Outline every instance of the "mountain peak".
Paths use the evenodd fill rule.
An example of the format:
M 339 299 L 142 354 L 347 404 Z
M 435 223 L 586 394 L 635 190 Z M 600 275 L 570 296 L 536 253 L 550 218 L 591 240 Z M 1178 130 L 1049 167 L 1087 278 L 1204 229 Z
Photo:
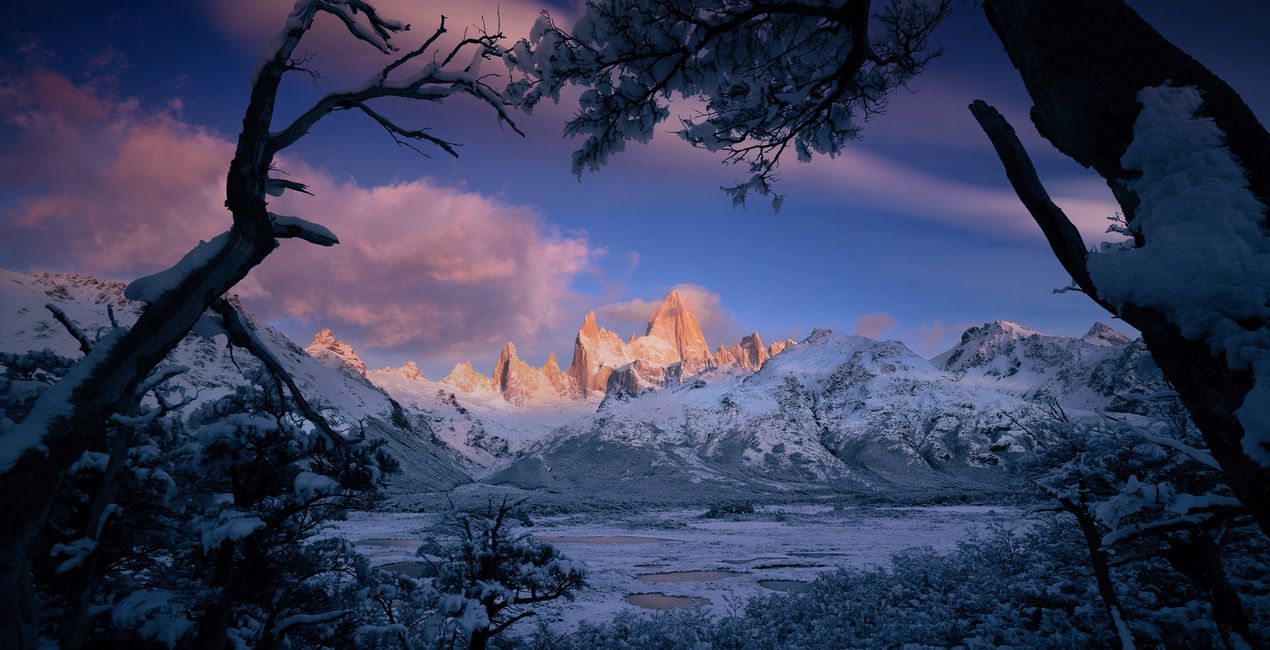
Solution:
M 817 343 L 826 339 L 832 335 L 832 330 L 825 328 L 816 328 L 801 342 L 805 344 L 812 343 Z
M 1115 346 L 1126 345 L 1132 342 L 1130 338 L 1112 328 L 1104 323 L 1100 321 L 1094 323 L 1088 331 L 1081 339 L 1094 345 L 1107 346 Z
M 742 366 L 751 371 L 756 371 L 762 367 L 769 357 L 768 351 L 765 347 L 759 334 L 755 332 L 742 338 L 739 345 L 742 353 L 740 361 Z
M 338 368 L 345 367 L 363 376 L 367 375 L 367 367 L 351 346 L 335 337 L 331 328 L 322 328 L 313 338 L 312 342 L 305 348 L 306 353 L 329 366 Z
M 713 358 L 694 311 L 686 305 L 678 291 L 671 291 L 654 312 L 649 322 L 645 337 L 655 338 L 670 344 L 676 353 L 677 360 L 683 362 L 683 371 L 687 374 L 694 374 L 706 369 L 712 364 Z
M 425 378 L 423 373 L 412 360 L 397 368 L 382 368 L 376 372 L 392 373 L 414 381 L 420 381 Z
M 598 332 L 599 330 L 595 311 L 593 310 L 587 313 L 585 317 L 578 336 L 584 336 L 593 337 L 598 336 Z
M 456 363 L 452 370 L 441 381 L 446 384 L 454 386 L 464 393 L 493 391 L 495 387 L 491 378 L 481 374 L 475 369 L 470 361 Z

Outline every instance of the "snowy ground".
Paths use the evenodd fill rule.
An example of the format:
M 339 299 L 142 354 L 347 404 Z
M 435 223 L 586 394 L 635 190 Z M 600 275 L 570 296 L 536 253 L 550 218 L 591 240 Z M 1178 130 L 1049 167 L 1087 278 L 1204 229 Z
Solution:
M 560 601 L 538 607 L 543 619 L 563 632 L 583 620 L 602 621 L 623 610 L 645 611 L 627 599 L 655 606 L 691 606 L 698 602 L 720 615 L 737 608 L 751 596 L 798 590 L 820 573 L 841 566 L 869 566 L 886 562 L 893 552 L 926 545 L 940 551 L 952 550 L 957 543 L 996 524 L 1014 530 L 1028 525 L 1016 508 L 984 506 L 852 507 L 840 509 L 817 505 L 783 505 L 759 508 L 756 513 L 717 519 L 703 518 L 704 508 L 638 512 L 534 516 L 534 527 L 519 529 L 556 544 L 562 552 L 589 565 L 589 583 L 572 602 Z M 433 534 L 442 518 L 436 513 L 357 513 L 332 531 L 353 540 L 378 565 L 412 561 L 418 540 Z M 670 599 L 641 594 L 666 594 Z

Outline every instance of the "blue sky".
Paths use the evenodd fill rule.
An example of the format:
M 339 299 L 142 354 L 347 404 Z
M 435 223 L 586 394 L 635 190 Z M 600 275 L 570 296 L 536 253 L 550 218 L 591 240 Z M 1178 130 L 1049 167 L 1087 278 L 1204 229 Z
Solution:
M 711 345 L 734 342 L 743 333 L 800 338 L 816 326 L 899 338 L 927 356 L 948 347 L 965 326 L 995 319 L 1013 320 L 1054 334 L 1077 335 L 1107 315 L 1080 294 L 1051 292 L 1068 283 L 1033 224 L 1011 195 L 998 162 L 964 106 L 980 97 L 1000 107 L 1019 130 L 1052 192 L 1090 236 L 1115 207 L 1100 180 L 1048 147 L 1026 121 L 1027 95 L 977 7 L 962 1 L 936 38 L 947 50 L 840 159 L 786 164 L 782 190 L 790 196 L 778 215 L 761 202 L 735 210 L 718 187 L 739 180 L 740 173 L 662 133 L 648 146 L 632 145 L 601 172 L 577 179 L 568 171 L 572 143 L 560 137 L 568 102 L 520 119 L 526 138 L 499 127 L 488 110 L 468 100 L 384 110 L 463 144 L 460 159 L 425 157 L 395 146 L 379 128 L 354 115 L 335 115 L 287 154 L 286 162 L 325 189 L 303 209 L 364 214 L 340 233 L 348 250 L 366 248 L 357 259 L 298 253 L 269 262 L 244 290 L 244 300 L 303 343 L 321 325 L 354 343 L 373 367 L 414 360 L 434 379 L 463 358 L 488 371 L 504 340 L 515 340 L 523 356 L 538 364 L 554 351 L 567 363 L 577 326 L 587 309 L 600 309 L 601 322 L 626 335 L 638 327 L 639 312 L 675 285 L 695 285 Z M 280 25 L 288 2 L 21 3 L 1 41 L 0 167 L 13 171 L 0 189 L 0 267 L 84 272 L 126 279 L 173 261 L 198 237 L 214 234 L 223 215 L 184 196 L 215 193 L 219 149 L 233 139 L 263 39 Z M 1264 72 L 1270 11 L 1263 2 L 1131 2 L 1166 36 L 1230 82 L 1264 122 L 1270 114 L 1270 92 Z M 35 209 L 76 188 L 54 172 L 78 163 L 89 176 L 111 165 L 87 165 L 99 155 L 118 170 L 137 141 L 190 150 L 186 174 L 172 182 L 173 202 L 189 208 L 147 220 L 122 216 L 135 192 L 105 191 L 90 208 L 98 235 L 80 243 L 72 214 L 57 219 Z M 338 58 L 351 49 L 323 50 L 324 36 L 311 46 L 322 79 L 293 78 L 284 88 L 282 115 L 355 78 L 358 62 Z M 60 115 L 70 103 L 51 99 L 72 92 L 91 104 L 113 138 L 83 132 L 49 148 L 34 124 L 85 124 Z M 489 8 L 453 2 L 415 4 L 418 17 L 448 13 L 453 25 L 476 21 Z M 506 35 L 520 36 L 540 2 L 502 3 Z M 140 231 L 163 234 L 133 254 L 101 255 L 92 244 L 123 251 L 110 237 L 138 239 Z M 393 241 L 422 243 L 416 254 L 380 255 Z M 411 39 L 427 36 L 431 23 L 415 19 Z M 35 150 L 50 152 L 40 166 L 27 162 Z M 568 16 L 569 3 L 553 2 L 552 13 Z M 118 173 L 93 182 L 119 188 Z

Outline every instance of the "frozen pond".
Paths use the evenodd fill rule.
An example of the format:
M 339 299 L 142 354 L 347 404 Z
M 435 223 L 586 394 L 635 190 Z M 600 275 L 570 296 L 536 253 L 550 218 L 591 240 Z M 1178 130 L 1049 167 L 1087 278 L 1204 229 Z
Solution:
M 515 529 L 556 545 L 564 555 L 588 564 L 588 584 L 573 601 L 562 600 L 539 605 L 540 618 L 565 631 L 583 620 L 600 621 L 620 611 L 705 607 L 721 615 L 750 597 L 806 592 L 817 575 L 841 566 L 865 567 L 885 563 L 894 552 L 926 545 L 944 553 L 972 535 L 983 535 L 995 524 L 1012 530 L 1027 526 L 1019 510 L 1007 507 L 973 506 L 893 507 L 782 506 L 760 507 L 757 512 L 724 519 L 703 519 L 706 508 L 616 513 L 612 512 L 533 516 L 535 526 Z M 440 513 L 352 513 L 348 521 L 338 522 L 333 533 L 350 539 L 378 565 L 421 574 L 423 567 L 413 553 L 425 537 L 445 532 Z
M 739 576 L 743 574 L 737 572 L 723 571 L 684 571 L 680 572 L 673 572 L 637 575 L 635 579 L 647 582 L 657 583 L 672 582 L 711 582 Z
M 757 583 L 761 586 L 770 590 L 791 593 L 807 593 L 811 591 L 811 582 L 792 580 L 758 580 Z

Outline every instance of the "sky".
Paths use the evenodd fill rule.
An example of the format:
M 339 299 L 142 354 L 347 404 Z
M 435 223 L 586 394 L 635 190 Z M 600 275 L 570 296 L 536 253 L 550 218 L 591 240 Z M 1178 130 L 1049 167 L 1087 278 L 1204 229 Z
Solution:
M 696 309 L 712 347 L 757 330 L 765 340 L 805 337 L 815 326 L 901 341 L 928 357 L 949 348 L 967 326 L 1003 318 L 1052 334 L 1079 336 L 1097 319 L 1131 333 L 1080 293 L 1054 293 L 1070 283 L 1012 191 L 990 146 L 965 107 L 976 98 L 994 104 L 1011 120 L 1055 198 L 1094 246 L 1117 207 L 1101 179 L 1050 148 L 1027 121 L 1028 96 L 975 3 L 961 0 L 934 38 L 945 50 L 840 157 L 784 164 L 779 190 L 789 196 L 778 214 L 760 200 L 737 210 L 719 187 L 741 181 L 742 171 L 679 141 L 667 123 L 649 145 L 632 144 L 601 171 L 576 178 L 568 159 L 577 142 L 561 136 L 576 93 L 515 118 L 524 138 L 498 123 L 490 109 L 466 98 L 424 105 L 388 104 L 381 109 L 403 123 L 463 144 L 458 160 L 437 151 L 430 158 L 396 145 L 379 127 L 359 115 L 333 115 L 278 160 L 279 169 L 310 186 L 316 196 L 280 200 L 274 208 L 329 226 L 343 242 L 331 250 L 289 240 L 235 289 L 248 307 L 303 344 L 322 326 L 353 345 L 372 368 L 414 361 L 434 380 L 465 359 L 487 372 L 509 339 L 526 360 L 539 365 L 553 351 L 566 363 L 585 312 L 596 310 L 601 324 L 622 334 L 642 333 L 648 314 L 670 289 L 679 289 Z M 261 51 L 285 20 L 291 0 L 54 1 L 10 7 L 0 39 L 0 269 L 75 273 L 128 280 L 167 267 L 198 241 L 225 230 L 223 179 Z M 1163 34 L 1229 82 L 1266 124 L 1270 109 L 1264 62 L 1270 58 L 1270 5 L 1261 2 L 1144 0 L 1130 3 Z M 510 40 L 522 36 L 543 7 L 566 26 L 579 9 L 569 0 L 380 1 L 379 12 L 414 25 L 399 38 L 402 49 L 418 46 L 445 14 L 453 36 L 462 26 L 499 25 Z M 282 86 L 277 120 L 282 124 L 324 94 L 359 83 L 385 59 L 320 18 L 302 47 L 319 76 L 293 75 Z

